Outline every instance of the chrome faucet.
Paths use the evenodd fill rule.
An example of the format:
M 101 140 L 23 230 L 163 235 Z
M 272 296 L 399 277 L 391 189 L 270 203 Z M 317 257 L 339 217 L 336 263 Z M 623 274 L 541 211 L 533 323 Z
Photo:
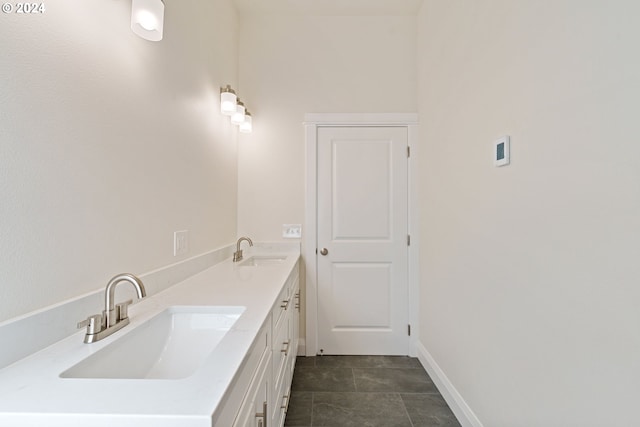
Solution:
M 253 243 L 251 239 L 247 237 L 240 237 L 237 242 L 237 246 L 236 251 L 233 256 L 233 262 L 237 262 L 242 260 L 243 258 L 243 252 L 240 248 L 241 243 L 243 240 L 248 242 L 249 246 L 253 246 Z
M 85 320 L 78 323 L 77 328 L 87 327 L 84 343 L 90 343 L 98 341 L 114 333 L 129 324 L 128 311 L 128 306 L 134 301 L 130 300 L 115 305 L 115 290 L 117 285 L 121 282 L 125 281 L 131 283 L 135 288 L 138 298 L 141 299 L 147 295 L 143 284 L 141 280 L 132 274 L 125 273 L 114 276 L 108 283 L 105 290 L 105 310 L 100 314 L 90 316 Z

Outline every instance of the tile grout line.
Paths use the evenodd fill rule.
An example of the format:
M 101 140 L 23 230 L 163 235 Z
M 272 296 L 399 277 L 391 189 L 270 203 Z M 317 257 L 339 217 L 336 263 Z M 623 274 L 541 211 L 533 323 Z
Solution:
M 310 427 L 313 427 L 313 415 L 315 392 L 312 392 L 311 395 L 311 406 L 310 423 Z M 315 366 L 315 362 L 314 360 L 314 364 Z
M 412 427 L 415 427 L 412 419 L 409 413 L 404 400 L 402 397 L 402 393 L 398 393 L 399 396 L 406 414 L 409 420 Z
M 358 391 L 358 388 L 356 382 L 354 369 L 352 366 L 351 370 L 352 378 L 353 378 L 354 390 L 357 394 Z

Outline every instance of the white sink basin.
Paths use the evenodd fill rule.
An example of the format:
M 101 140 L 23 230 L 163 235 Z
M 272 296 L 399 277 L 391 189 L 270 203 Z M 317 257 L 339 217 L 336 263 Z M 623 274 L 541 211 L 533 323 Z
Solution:
M 253 267 L 269 265 L 276 265 L 281 263 L 286 260 L 286 256 L 252 256 L 239 264 L 242 267 Z
M 178 379 L 188 377 L 200 367 L 207 356 L 213 352 L 216 347 L 244 311 L 246 307 L 224 306 L 201 307 L 195 306 L 176 306 L 170 307 L 80 362 L 61 374 L 61 378 L 155 379 Z

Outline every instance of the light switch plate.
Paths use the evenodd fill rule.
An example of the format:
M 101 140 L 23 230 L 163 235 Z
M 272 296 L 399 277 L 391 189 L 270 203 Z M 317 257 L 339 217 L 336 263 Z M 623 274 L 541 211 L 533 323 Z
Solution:
M 496 167 L 508 165 L 510 162 L 510 136 L 504 136 L 494 142 L 494 146 L 493 153 L 494 164 Z
M 301 238 L 302 236 L 302 228 L 301 224 L 283 224 L 282 229 L 282 237 L 285 238 Z

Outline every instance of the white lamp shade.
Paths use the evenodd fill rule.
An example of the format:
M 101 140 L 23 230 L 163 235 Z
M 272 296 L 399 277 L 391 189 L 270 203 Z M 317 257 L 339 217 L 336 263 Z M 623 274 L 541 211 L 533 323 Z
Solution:
M 164 2 L 161 0 L 132 0 L 131 27 L 132 31 L 142 38 L 152 41 L 158 41 L 162 40 L 163 34 L 164 8 Z
M 230 116 L 236 112 L 237 96 L 232 92 L 221 92 L 221 112 L 222 114 Z
M 244 105 L 240 102 L 239 101 L 236 105 L 236 111 L 231 115 L 231 119 L 230 119 L 233 124 L 239 125 L 244 122 L 245 118 L 245 109 Z
M 251 133 L 252 131 L 252 117 L 248 112 L 245 116 L 244 120 L 239 126 L 239 131 L 243 133 Z

